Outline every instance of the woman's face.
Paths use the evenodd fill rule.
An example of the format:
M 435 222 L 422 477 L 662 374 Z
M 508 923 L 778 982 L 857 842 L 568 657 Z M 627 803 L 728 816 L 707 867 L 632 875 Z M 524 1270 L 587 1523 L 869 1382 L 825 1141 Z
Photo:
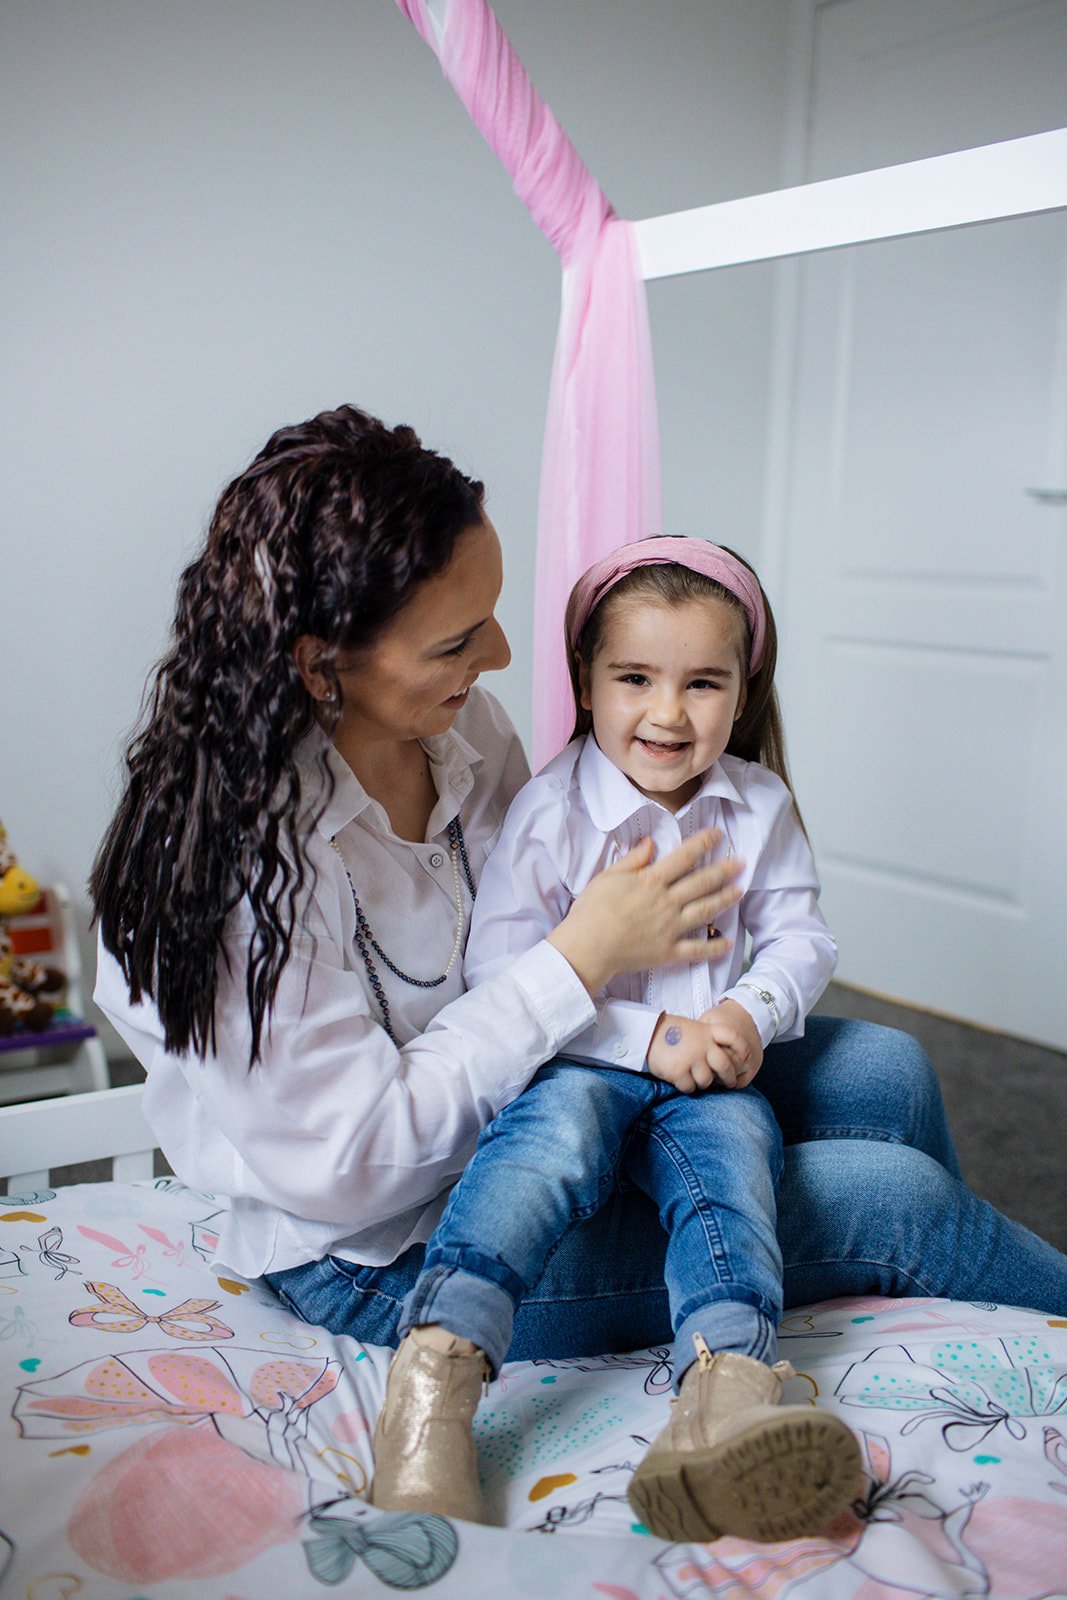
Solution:
M 511 660 L 510 647 L 493 613 L 503 581 L 500 542 L 493 525 L 486 518 L 459 534 L 449 565 L 418 588 L 408 604 L 368 650 L 339 657 L 335 668 L 342 695 L 341 717 L 332 737 L 340 748 L 417 739 L 447 732 L 465 701 L 470 688 L 482 672 L 501 669 Z

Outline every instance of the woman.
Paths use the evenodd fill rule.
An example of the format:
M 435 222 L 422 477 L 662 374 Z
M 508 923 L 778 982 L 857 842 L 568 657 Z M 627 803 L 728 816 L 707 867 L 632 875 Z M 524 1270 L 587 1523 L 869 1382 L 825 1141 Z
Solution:
M 637 849 L 591 883 L 551 935 L 473 993 L 463 994 L 462 952 L 476 880 L 527 765 L 506 715 L 475 681 L 510 659 L 494 610 L 501 583 L 499 541 L 484 511 L 482 486 L 399 429 L 345 406 L 278 433 L 221 496 L 202 552 L 181 577 L 172 647 L 160 666 L 142 728 L 130 744 L 126 788 L 91 875 L 102 946 L 96 999 L 148 1071 L 144 1110 L 175 1172 L 188 1184 L 231 1197 L 216 1260 L 247 1277 L 264 1276 L 301 1317 L 370 1343 L 395 1344 L 398 1316 L 442 1207 L 483 1126 L 595 1016 L 591 997 L 616 973 L 701 958 L 707 941 L 685 937 L 734 902 L 731 865 L 704 863 L 715 839 L 700 834 L 660 861 Z M 933 1294 L 1062 1308 L 1067 1304 L 1067 1260 L 963 1187 L 932 1070 L 913 1041 L 887 1030 L 834 1019 L 811 1019 L 804 1039 L 770 1047 L 760 1079 L 789 1147 L 778 1201 L 787 1305 L 850 1293 Z M 620 1187 L 602 1210 L 569 1233 L 517 1318 L 509 1358 L 560 1357 L 669 1340 L 660 1224 L 643 1195 Z

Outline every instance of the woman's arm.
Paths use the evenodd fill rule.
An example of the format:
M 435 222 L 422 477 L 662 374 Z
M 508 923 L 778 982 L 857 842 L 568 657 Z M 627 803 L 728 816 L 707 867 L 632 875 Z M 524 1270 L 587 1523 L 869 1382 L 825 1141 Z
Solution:
M 231 917 L 220 965 L 214 1050 L 206 1060 L 167 1053 L 153 1006 L 131 1006 L 118 963 L 102 951 L 96 999 L 149 1071 L 144 1110 L 177 1174 L 194 1187 L 244 1197 L 354 1234 L 433 1199 L 464 1168 L 480 1128 L 521 1091 L 538 1066 L 594 1019 L 594 1005 L 575 965 L 547 939 L 542 939 L 489 980 L 443 1007 L 420 1034 L 396 1047 L 379 1023 L 363 982 L 315 897 L 309 899 L 294 931 L 293 951 L 284 970 L 259 1061 L 251 1068 L 245 965 L 253 927 L 247 904 Z M 663 896 L 658 880 L 635 872 L 646 880 L 635 888 L 618 873 L 572 938 L 579 962 L 613 966 L 638 942 L 642 961 L 664 938 L 650 914 L 651 936 L 619 914 L 618 904 L 649 907 Z M 329 850 L 318 864 L 320 899 L 333 864 Z M 664 920 L 668 942 L 689 919 Z
M 340 1223 L 354 1232 L 432 1199 L 463 1168 L 480 1128 L 523 1088 L 537 1066 L 592 1014 L 591 1000 L 561 954 L 544 944 L 477 994 L 463 995 L 441 1010 L 422 1034 L 397 1048 L 377 1022 L 360 976 L 347 967 L 326 926 L 309 917 L 294 936 L 294 950 L 282 977 L 260 1061 L 249 1068 L 249 1026 L 244 991 L 248 930 L 236 916 L 220 964 L 215 1047 L 206 1060 L 168 1054 L 153 1006 L 130 1007 L 121 972 L 112 958 L 102 953 L 96 999 L 149 1071 L 144 1109 L 170 1162 L 184 1181 L 211 1191 L 246 1196 L 315 1221 Z

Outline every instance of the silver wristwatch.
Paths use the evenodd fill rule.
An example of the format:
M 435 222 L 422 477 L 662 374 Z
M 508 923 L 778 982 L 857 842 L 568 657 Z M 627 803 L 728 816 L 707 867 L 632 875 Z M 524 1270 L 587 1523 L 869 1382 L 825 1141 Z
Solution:
M 734 988 L 746 988 L 756 994 L 770 1010 L 774 1021 L 775 1035 L 777 1035 L 781 1025 L 780 1014 L 774 996 L 767 990 L 753 983 L 742 980 L 736 984 Z

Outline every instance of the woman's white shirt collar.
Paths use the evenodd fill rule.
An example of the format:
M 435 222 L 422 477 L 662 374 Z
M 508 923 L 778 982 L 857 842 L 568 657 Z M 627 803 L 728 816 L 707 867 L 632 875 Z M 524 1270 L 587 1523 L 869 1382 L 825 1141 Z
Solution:
M 316 825 L 318 833 L 329 840 L 359 816 L 366 814 L 374 826 L 388 833 L 390 822 L 380 803 L 371 797 L 327 735 L 316 726 L 305 735 L 297 748 L 295 757 L 306 802 L 311 808 L 320 805 L 324 781 L 323 760 L 332 779 L 332 790 Z M 443 831 L 463 805 L 475 784 L 475 770 L 485 758 L 454 728 L 444 733 L 421 740 L 429 758 L 438 798 L 426 830 L 430 838 Z

